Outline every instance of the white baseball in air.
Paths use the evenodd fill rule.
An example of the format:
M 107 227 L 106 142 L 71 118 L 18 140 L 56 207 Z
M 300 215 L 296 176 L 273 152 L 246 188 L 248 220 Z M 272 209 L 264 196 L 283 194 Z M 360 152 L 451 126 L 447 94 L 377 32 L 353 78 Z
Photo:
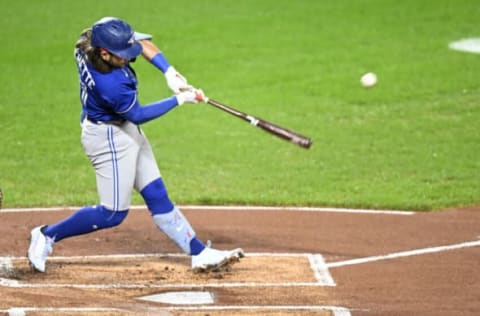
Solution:
M 375 85 L 377 82 L 377 78 L 376 74 L 372 72 L 367 72 L 369 73 L 365 73 L 361 78 L 360 81 L 363 87 L 368 88 L 375 86 Z

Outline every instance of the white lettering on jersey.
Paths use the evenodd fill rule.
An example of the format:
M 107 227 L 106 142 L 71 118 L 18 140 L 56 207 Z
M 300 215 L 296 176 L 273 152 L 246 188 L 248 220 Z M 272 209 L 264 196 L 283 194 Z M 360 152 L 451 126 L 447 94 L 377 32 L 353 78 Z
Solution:
M 86 61 L 84 55 L 78 50 L 80 49 L 75 49 L 74 54 L 75 59 L 76 59 L 80 80 L 82 84 L 82 91 L 84 86 L 85 86 L 91 89 L 95 86 L 95 83 L 92 76 L 88 70 Z

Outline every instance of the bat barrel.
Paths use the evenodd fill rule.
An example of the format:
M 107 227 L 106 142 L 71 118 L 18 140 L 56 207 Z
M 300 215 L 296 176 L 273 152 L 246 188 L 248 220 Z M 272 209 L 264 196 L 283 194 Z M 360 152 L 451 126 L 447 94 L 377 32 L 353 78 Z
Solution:
M 312 140 L 304 136 L 272 123 L 252 116 L 237 110 L 219 102 L 208 98 L 204 100 L 207 103 L 232 115 L 242 119 L 248 122 L 254 126 L 259 127 L 268 132 L 278 137 L 291 142 L 302 147 L 302 148 L 309 149 L 312 144 Z
M 269 122 L 263 120 L 259 120 L 257 126 L 270 133 L 285 140 L 289 141 L 306 149 L 310 148 L 312 144 L 312 140 L 309 138 L 304 136 L 282 127 Z

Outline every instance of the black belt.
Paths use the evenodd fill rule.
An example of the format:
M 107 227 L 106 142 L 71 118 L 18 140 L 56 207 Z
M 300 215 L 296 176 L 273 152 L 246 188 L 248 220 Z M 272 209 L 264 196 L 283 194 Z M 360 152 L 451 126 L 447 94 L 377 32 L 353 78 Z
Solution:
M 87 116 L 86 119 L 91 122 L 95 124 L 108 124 L 117 126 L 121 126 L 122 124 L 126 122 L 126 120 L 121 120 L 103 121 L 99 121 L 92 119 Z

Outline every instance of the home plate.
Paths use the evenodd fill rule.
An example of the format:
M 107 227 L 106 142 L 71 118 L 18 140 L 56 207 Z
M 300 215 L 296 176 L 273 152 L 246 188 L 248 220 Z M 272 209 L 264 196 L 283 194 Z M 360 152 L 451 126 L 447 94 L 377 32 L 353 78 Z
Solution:
M 178 305 L 189 304 L 193 305 L 208 304 L 214 304 L 214 296 L 211 292 L 203 291 L 179 291 L 177 292 L 169 292 L 151 295 L 140 297 L 137 299 L 148 301 L 160 303 L 174 304 Z

